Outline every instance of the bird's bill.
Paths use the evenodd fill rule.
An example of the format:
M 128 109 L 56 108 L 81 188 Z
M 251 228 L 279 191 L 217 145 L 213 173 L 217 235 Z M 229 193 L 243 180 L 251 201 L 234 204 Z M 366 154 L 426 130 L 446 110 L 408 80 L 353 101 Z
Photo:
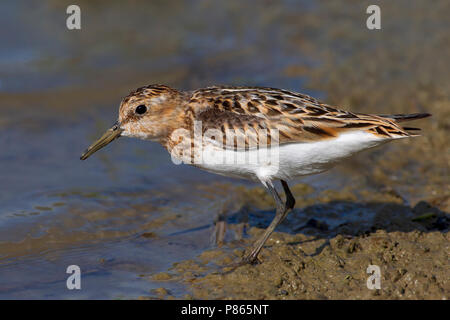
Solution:
M 121 134 L 123 130 L 120 128 L 120 124 L 119 123 L 115 123 L 112 127 L 105 132 L 99 139 L 89 146 L 81 156 L 80 159 L 83 160 L 87 159 L 88 157 L 100 149 L 104 147 L 114 140 L 118 138 Z

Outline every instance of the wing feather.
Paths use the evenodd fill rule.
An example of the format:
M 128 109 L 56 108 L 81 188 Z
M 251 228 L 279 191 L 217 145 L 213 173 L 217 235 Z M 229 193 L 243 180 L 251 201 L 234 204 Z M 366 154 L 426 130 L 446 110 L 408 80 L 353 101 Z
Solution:
M 193 121 L 201 121 L 203 134 L 210 129 L 220 129 L 224 136 L 234 131 L 238 135 L 244 135 L 245 145 L 239 145 L 236 138 L 225 142 L 226 138 L 220 140 L 224 148 L 238 149 L 255 147 L 262 139 L 261 133 L 268 135 L 269 142 L 277 138 L 280 144 L 297 142 L 298 143 L 318 141 L 333 138 L 344 132 L 355 130 L 363 130 L 388 139 L 400 136 L 411 136 L 405 130 L 396 123 L 394 119 L 381 116 L 348 112 L 323 103 L 307 95 L 273 88 L 255 87 L 210 87 L 192 92 L 188 107 L 192 112 Z

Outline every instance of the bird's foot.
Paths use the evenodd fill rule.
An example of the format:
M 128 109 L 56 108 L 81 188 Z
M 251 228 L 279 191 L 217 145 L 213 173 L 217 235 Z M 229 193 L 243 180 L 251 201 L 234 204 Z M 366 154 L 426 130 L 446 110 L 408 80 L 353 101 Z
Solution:
M 249 265 L 256 265 L 261 263 L 261 262 L 257 256 L 253 254 L 249 254 L 240 260 L 240 261 L 229 264 L 222 266 L 222 270 L 221 274 L 228 274 L 234 271 L 238 268 L 242 266 Z

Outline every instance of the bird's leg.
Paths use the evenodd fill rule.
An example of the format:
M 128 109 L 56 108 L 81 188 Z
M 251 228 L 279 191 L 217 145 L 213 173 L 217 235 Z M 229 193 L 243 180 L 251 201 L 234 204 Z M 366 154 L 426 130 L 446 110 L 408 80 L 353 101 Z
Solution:
M 296 202 L 290 190 L 286 181 L 282 180 L 280 180 L 284 190 L 286 197 L 286 206 L 288 210 L 294 208 Z
M 250 254 L 243 259 L 242 263 L 254 263 L 257 259 L 258 254 L 265 243 L 275 229 L 284 219 L 289 211 L 289 210 L 293 208 L 295 204 L 295 200 L 287 184 L 284 180 L 281 180 L 282 185 L 286 195 L 286 201 L 284 204 L 276 190 L 271 183 L 267 184 L 267 188 L 269 192 L 273 197 L 276 203 L 276 214 L 274 218 L 269 226 L 265 231 L 263 235 L 256 241 Z

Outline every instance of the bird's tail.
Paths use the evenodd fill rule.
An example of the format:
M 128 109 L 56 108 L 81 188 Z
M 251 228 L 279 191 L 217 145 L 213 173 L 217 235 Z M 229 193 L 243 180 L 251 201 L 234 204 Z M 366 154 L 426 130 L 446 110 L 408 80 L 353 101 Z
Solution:
M 395 120 L 395 122 L 403 122 L 416 120 L 424 118 L 429 117 L 432 115 L 428 113 L 415 113 L 413 114 L 405 114 L 385 115 L 380 115 L 378 116 L 382 117 Z M 403 127 L 404 130 L 420 130 L 420 128 L 410 127 Z

